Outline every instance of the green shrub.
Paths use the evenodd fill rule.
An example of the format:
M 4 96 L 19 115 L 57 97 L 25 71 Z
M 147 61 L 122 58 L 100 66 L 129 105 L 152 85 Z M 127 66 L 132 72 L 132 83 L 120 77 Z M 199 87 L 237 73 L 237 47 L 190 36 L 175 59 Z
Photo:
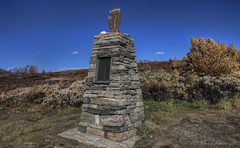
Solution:
M 212 103 L 216 103 L 220 101 L 220 100 L 233 98 L 235 96 L 240 93 L 240 79 L 233 77 L 217 77 L 205 76 L 203 77 L 199 77 L 187 82 L 186 81 L 186 86 L 188 95 L 188 99 L 192 101 L 197 100 L 207 100 L 211 102 Z
M 143 98 L 152 100 L 156 101 L 171 100 L 171 99 L 178 100 L 186 100 L 196 102 L 203 100 L 209 101 L 212 105 L 224 99 L 230 99 L 239 94 L 240 94 L 240 79 L 236 77 L 221 77 L 207 76 L 201 77 L 192 73 L 185 73 L 185 75 L 180 76 L 179 72 L 175 71 L 171 73 L 165 72 L 164 70 L 160 70 L 156 72 L 145 71 L 139 74 L 141 83 L 141 87 L 143 94 Z M 197 104 L 200 105 L 202 104 Z
M 185 99 L 187 95 L 185 91 L 186 89 L 183 82 L 184 82 L 184 77 L 180 76 L 179 72 L 178 71 L 174 71 L 171 73 L 165 72 L 164 70 L 160 70 L 156 72 L 145 71 L 139 74 L 140 79 L 141 83 L 141 88 L 143 93 L 143 97 L 146 99 L 149 99 L 157 101 L 165 100 L 170 99 Z

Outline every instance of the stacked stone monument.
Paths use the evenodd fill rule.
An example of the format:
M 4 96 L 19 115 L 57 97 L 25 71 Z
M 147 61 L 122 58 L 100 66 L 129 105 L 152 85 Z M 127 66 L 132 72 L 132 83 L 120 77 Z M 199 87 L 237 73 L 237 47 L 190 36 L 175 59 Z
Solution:
M 96 36 L 94 41 L 91 59 L 89 65 L 88 75 L 82 108 L 81 121 L 78 130 L 84 133 L 96 135 L 105 138 L 120 142 L 128 139 L 135 135 L 137 128 L 141 126 L 144 120 L 144 110 L 142 98 L 142 92 L 140 88 L 140 83 L 139 79 L 134 45 L 133 40 L 128 34 L 118 32 L 119 23 L 117 28 L 113 26 L 114 32 L 108 33 L 102 33 Z M 120 9 L 116 9 L 113 9 L 120 12 Z M 108 24 L 116 24 L 115 22 Z M 110 11 L 110 16 L 112 11 Z M 115 14 L 120 15 L 115 12 Z M 109 21 L 111 21 L 110 17 Z

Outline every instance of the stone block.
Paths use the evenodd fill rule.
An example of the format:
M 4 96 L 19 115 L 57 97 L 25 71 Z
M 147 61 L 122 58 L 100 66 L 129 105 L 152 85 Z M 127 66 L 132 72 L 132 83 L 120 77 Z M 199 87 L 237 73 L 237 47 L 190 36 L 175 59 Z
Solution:
M 79 131 L 83 133 L 86 133 L 87 127 L 85 126 L 79 126 L 78 128 L 78 132 Z
M 110 115 L 106 116 L 101 116 L 100 119 L 100 123 L 104 126 L 123 126 L 126 122 L 123 115 Z
M 112 64 L 114 66 L 123 65 L 124 63 L 117 61 Z
M 121 52 L 116 52 L 114 53 L 109 53 L 109 56 L 114 57 L 119 57 L 120 53 Z
M 129 125 L 127 126 L 131 125 L 130 114 L 128 114 L 128 116 L 127 114 L 125 118 L 126 120 L 126 125 Z
M 135 80 L 132 84 L 134 85 L 138 85 L 139 86 L 140 85 L 140 81 L 136 82 Z M 139 89 L 141 90 L 140 87 Z
M 119 110 L 126 109 L 126 106 L 116 106 L 102 105 L 98 105 L 97 109 L 98 107 L 98 109 L 107 110 Z
M 139 77 L 136 73 L 135 75 L 131 75 L 131 80 L 138 81 L 139 81 Z
M 100 124 L 92 124 L 84 122 L 81 122 L 80 121 L 79 126 L 90 127 L 97 129 L 103 129 L 103 126 Z
M 119 70 L 125 70 L 127 68 L 123 65 L 118 65 L 116 66 L 112 66 L 112 69 Z
M 102 90 L 91 90 L 93 94 L 101 94 L 102 92 Z
M 130 104 L 131 103 L 127 100 L 123 99 L 117 99 L 103 98 L 93 98 L 91 101 L 92 104 L 104 105 L 115 106 L 122 106 Z
M 93 90 L 103 90 L 101 91 L 106 90 L 106 88 L 98 86 L 93 86 L 95 87 L 86 87 L 86 90 L 90 91 Z M 97 94 L 92 94 L 95 95 Z
M 134 104 L 127 106 L 127 109 L 135 109 L 136 108 L 136 104 Z
M 82 96 L 85 98 L 96 98 L 98 96 L 96 94 L 92 94 L 86 93 Z
M 131 69 L 130 69 L 128 73 L 128 74 L 132 75 L 136 74 L 135 70 Z
M 120 83 L 118 82 L 114 82 L 116 83 L 112 82 L 108 85 L 111 86 L 113 86 L 120 87 Z
M 114 99 L 123 99 L 124 97 L 123 96 L 125 95 L 116 95 L 115 94 Z
M 120 78 L 121 81 L 126 81 L 130 80 L 129 76 L 125 75 L 121 75 Z
M 118 87 L 114 88 L 116 87 L 107 87 L 106 90 L 109 91 L 113 91 L 120 90 L 120 88 Z
M 144 105 L 143 102 L 137 102 L 136 105 L 139 106 L 143 106 Z
M 124 141 L 128 139 L 128 132 L 127 131 L 125 132 L 119 133 L 107 132 L 107 134 L 106 134 L 108 139 L 110 139 L 114 141 L 120 142 Z
M 135 91 L 139 94 L 142 94 L 142 90 L 140 88 Z
M 82 112 L 81 117 L 81 121 L 89 124 L 99 124 L 100 123 L 99 116 L 100 115 L 97 115 L 85 112 Z
M 143 106 L 139 106 L 134 109 L 134 113 L 136 113 L 144 111 L 144 107 Z
M 129 130 L 128 133 L 128 139 L 132 137 L 137 135 L 137 129 L 135 128 L 136 129 Z
M 134 127 L 137 128 L 141 126 L 142 126 L 143 122 L 144 121 L 138 121 L 134 123 Z
M 131 85 L 127 88 L 134 90 L 139 89 L 141 87 L 138 85 Z
M 104 137 L 105 132 L 102 130 L 97 129 L 89 127 L 87 127 L 86 133 L 89 134 L 91 134 L 102 137 L 103 139 Z
M 114 111 L 114 114 L 118 115 L 122 115 L 127 114 L 127 110 L 125 109 L 120 110 Z
M 104 92 L 108 95 L 107 96 L 120 95 L 123 93 L 119 90 L 111 90 L 113 91 L 108 91 Z
M 99 115 L 95 115 L 95 124 L 99 124 L 100 123 L 100 119 Z
M 128 109 L 126 113 L 129 114 L 129 113 L 133 113 L 135 111 L 132 109 Z
M 93 79 L 92 78 L 88 78 L 87 77 L 86 82 L 93 82 Z
M 91 87 L 89 86 L 93 86 L 93 82 L 86 82 L 86 86 Z
M 95 64 L 96 62 L 96 57 L 91 57 L 92 61 L 91 59 L 89 63 L 91 64 Z
M 120 133 L 128 130 L 128 126 L 117 127 L 113 126 L 103 126 L 103 130 L 107 132 L 109 132 Z
M 94 64 L 89 64 L 89 70 L 91 68 L 95 69 L 96 67 L 96 63 Z
M 103 94 L 98 94 L 98 98 L 113 98 L 115 96 L 111 95 Z
M 97 108 L 98 106 L 94 104 L 84 104 L 83 103 L 82 108 Z
M 87 110 L 86 111 L 92 114 L 105 115 L 111 115 L 116 114 L 114 112 L 116 111 L 112 110 L 100 109 L 91 108 L 87 108 Z
M 88 72 L 88 77 L 95 77 L 96 72 Z
M 116 74 L 112 74 L 110 79 L 111 79 L 115 81 L 119 81 L 120 79 L 120 75 Z
M 133 96 L 131 100 L 134 102 L 142 102 L 142 95 L 138 94 L 137 94 Z
M 134 123 L 138 121 L 142 121 L 145 116 L 144 115 L 144 111 L 140 111 L 142 112 L 135 113 L 131 113 L 130 116 L 131 123 Z
M 119 51 L 119 48 L 111 48 L 111 52 L 114 53 Z M 118 47 L 118 46 L 117 45 L 117 47 Z
M 120 57 L 113 57 L 112 60 L 117 62 L 118 61 L 120 60 Z
M 137 94 L 135 90 L 125 90 L 125 94 L 128 95 L 133 95 Z
M 122 62 L 124 62 L 125 58 L 122 56 L 121 55 L 119 60 Z
M 124 98 L 128 100 L 126 101 L 131 101 L 131 95 L 129 94 L 125 94 L 127 95 L 123 95 L 123 99 Z M 129 103 L 130 103 L 131 102 L 129 102 Z
M 86 104 L 90 104 L 91 100 L 90 98 L 83 98 L 83 103 Z
M 95 122 L 95 115 L 87 112 L 82 112 L 81 115 L 81 121 L 84 122 L 90 123 L 94 124 Z

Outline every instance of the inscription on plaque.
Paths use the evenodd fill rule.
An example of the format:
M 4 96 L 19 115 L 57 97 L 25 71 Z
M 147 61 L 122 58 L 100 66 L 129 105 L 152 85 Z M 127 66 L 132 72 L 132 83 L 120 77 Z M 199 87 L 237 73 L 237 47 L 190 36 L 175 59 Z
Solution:
M 98 61 L 98 68 L 97 77 L 97 81 L 109 81 L 110 68 L 111 58 L 109 57 L 105 57 L 103 58 L 99 58 Z

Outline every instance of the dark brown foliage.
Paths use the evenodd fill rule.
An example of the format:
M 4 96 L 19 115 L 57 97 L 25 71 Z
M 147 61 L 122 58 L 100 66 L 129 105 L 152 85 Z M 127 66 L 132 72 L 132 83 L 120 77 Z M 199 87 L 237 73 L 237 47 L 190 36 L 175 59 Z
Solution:
M 6 75 L 0 76 L 0 93 L 9 91 L 10 90 L 11 90 L 22 87 L 30 87 L 36 85 L 51 84 L 55 84 L 60 82 L 64 84 L 62 85 L 69 85 L 77 80 L 82 79 L 86 76 L 87 76 L 88 69 L 81 69 L 77 70 L 74 70 L 58 72 L 45 73 L 41 74 L 42 73 L 37 73 L 33 75 Z
M 154 60 L 156 61 L 151 61 L 144 59 L 146 60 L 140 60 L 140 62 L 138 64 L 138 68 L 139 72 L 142 72 L 147 70 L 150 71 L 157 71 L 161 69 L 165 70 L 166 71 L 172 71 L 170 64 L 170 62 L 168 61 L 162 61 Z

